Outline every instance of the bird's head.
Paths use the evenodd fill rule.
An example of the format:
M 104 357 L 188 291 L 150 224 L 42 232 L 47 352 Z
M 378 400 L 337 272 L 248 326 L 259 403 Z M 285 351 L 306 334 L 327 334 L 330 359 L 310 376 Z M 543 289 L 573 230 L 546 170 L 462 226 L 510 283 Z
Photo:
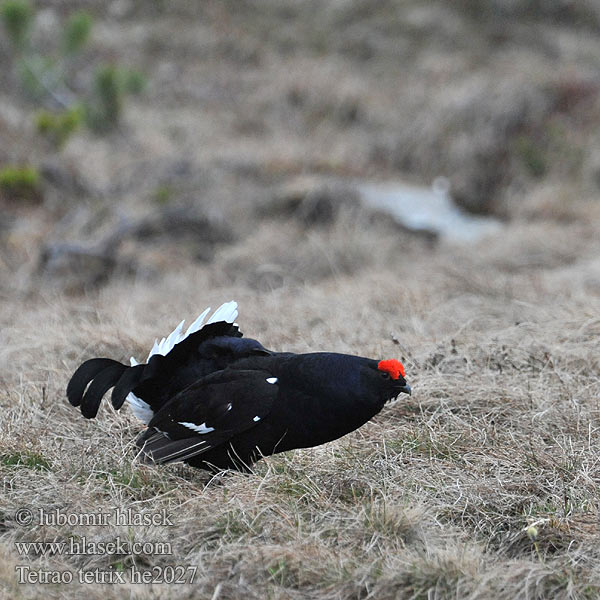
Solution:
M 401 393 L 411 394 L 411 388 L 407 383 L 405 377 L 405 371 L 404 367 L 400 361 L 391 358 L 390 360 L 370 361 L 363 371 L 363 376 L 366 380 L 370 388 L 376 391 L 378 397 L 385 402 L 397 397 Z

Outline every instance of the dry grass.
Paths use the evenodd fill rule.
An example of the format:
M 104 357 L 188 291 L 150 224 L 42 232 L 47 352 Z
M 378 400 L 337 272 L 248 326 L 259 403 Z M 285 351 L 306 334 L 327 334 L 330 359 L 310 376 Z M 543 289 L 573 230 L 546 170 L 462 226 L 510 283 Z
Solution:
M 86 2 L 96 17 L 92 54 L 146 69 L 149 93 L 128 106 L 120 132 L 106 138 L 78 132 L 60 154 L 50 155 L 32 129 L 34 107 L 22 99 L 13 70 L 0 71 L 0 164 L 30 162 L 44 171 L 44 201 L 40 206 L 4 205 L 0 230 L 0 595 L 5 598 L 204 598 L 213 599 L 425 600 L 591 599 L 599 597 L 600 375 L 600 168 L 597 10 L 594 3 L 466 0 L 454 4 L 416 0 L 201 2 Z M 230 472 L 214 477 L 184 466 L 150 467 L 135 461 L 136 419 L 104 405 L 97 420 L 88 423 L 65 401 L 65 385 L 77 364 L 91 356 L 143 357 L 154 340 L 204 308 L 234 298 L 240 303 L 241 329 L 270 348 L 300 352 L 326 350 L 402 359 L 415 393 L 392 404 L 360 431 L 322 447 L 267 458 L 250 477 Z M 406 178 L 423 183 L 446 174 L 463 205 L 512 217 L 498 236 L 469 247 L 435 245 L 360 214 L 341 211 L 328 226 L 258 214 L 299 175 L 315 178 Z M 124 240 L 105 286 L 82 291 L 98 278 L 89 263 L 40 274 L 40 249 L 52 242 L 96 243 L 127 218 L 189 208 L 230 230 L 234 242 L 203 249 L 196 238 Z M 16 565 L 64 572 L 93 571 L 127 573 L 130 567 L 198 566 L 194 582 L 180 585 L 100 584 L 17 584 Z M 14 512 L 21 507 L 78 515 L 121 508 L 142 516 L 165 511 L 175 525 L 17 525 Z M 124 540 L 172 543 L 172 555 L 155 553 L 20 555 L 16 543 L 79 540 Z M 53 0 L 44 3 L 45 22 L 82 3 Z M 0 59 L 9 63 L 9 47 L 1 39 Z
M 270 291 L 221 282 L 216 288 L 211 268 L 195 268 L 154 281 L 115 281 L 100 291 L 77 299 L 42 292 L 25 303 L 10 300 L 3 311 L 1 452 L 4 574 L 1 580 L 8 598 L 34 598 L 40 587 L 14 584 L 14 564 L 63 570 L 199 565 L 194 584 L 163 586 L 157 592 L 136 584 L 43 586 L 47 597 L 130 597 L 299 598 L 595 598 L 600 590 L 598 562 L 599 404 L 599 349 L 598 242 L 592 240 L 574 256 L 562 249 L 579 243 L 581 229 L 562 227 L 562 238 L 553 244 L 553 224 L 536 228 L 515 227 L 471 252 L 445 246 L 431 252 L 404 242 L 404 256 L 387 251 L 369 263 L 368 232 L 347 234 L 335 228 L 317 234 L 324 254 L 336 247 L 358 248 L 367 265 L 346 276 L 335 270 L 325 281 L 318 275 L 314 283 L 297 280 Z M 96 421 L 86 422 L 64 400 L 64 386 L 73 368 L 85 357 L 142 355 L 156 334 L 167 331 L 182 316 L 192 317 L 200 307 L 232 297 L 240 300 L 242 329 L 271 347 L 299 351 L 326 349 L 376 356 L 399 356 L 404 360 L 415 395 L 395 402 L 360 431 L 323 447 L 267 458 L 252 476 L 229 473 L 213 478 L 183 466 L 155 468 L 137 464 L 132 441 L 138 428 L 134 418 L 105 407 Z M 13 511 L 23 506 L 83 514 L 118 506 L 143 514 L 166 509 L 174 527 L 17 526 Z M 172 542 L 173 555 L 18 557 L 16 541 L 56 541 L 84 535 L 99 542 L 122 538 Z M 530 260 L 535 230 L 545 234 L 544 266 Z M 285 243 L 274 234 L 272 245 L 285 256 Z M 501 259 L 504 245 L 511 267 Z M 382 243 L 393 248 L 393 236 Z M 334 249 L 326 259 L 337 261 Z

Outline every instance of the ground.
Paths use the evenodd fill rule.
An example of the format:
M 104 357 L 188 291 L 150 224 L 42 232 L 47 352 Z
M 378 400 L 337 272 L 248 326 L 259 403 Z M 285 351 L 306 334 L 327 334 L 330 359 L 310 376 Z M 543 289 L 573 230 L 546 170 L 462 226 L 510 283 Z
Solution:
M 600 176 L 599 17 L 595 3 L 467 2 L 257 2 L 240 7 L 229 2 L 186 3 L 74 2 L 45 2 L 42 25 L 82 6 L 95 15 L 91 53 L 137 65 L 149 78 L 146 94 L 127 103 L 119 130 L 104 136 L 78 131 L 60 152 L 47 147 L 31 126 L 35 105 L 23 99 L 14 72 L 3 71 L 0 98 L 0 165 L 28 162 L 44 173 L 40 197 L 23 202 L 0 196 L 5 219 L 0 228 L 0 467 L 1 473 L 0 588 L 3 598 L 118 598 L 513 599 L 593 599 L 600 594 L 598 487 L 600 483 Z M 327 350 L 402 360 L 414 395 L 397 399 L 361 430 L 322 447 L 285 453 L 259 462 L 253 475 L 226 473 L 214 476 L 180 465 L 154 467 L 137 462 L 134 439 L 141 427 L 131 413 L 103 405 L 97 419 L 87 422 L 65 399 L 65 384 L 80 362 L 94 356 L 143 359 L 153 343 L 180 322 L 232 298 L 240 304 L 240 329 L 272 349 L 298 352 Z M 449 177 L 455 198 L 466 208 L 503 219 L 500 233 L 468 245 L 411 233 L 333 193 L 323 182 L 335 179 L 406 180 L 427 185 L 438 175 Z M 25 542 L 85 543 L 89 545 L 43 553 Z M 90 543 L 122 542 L 114 552 L 94 551 Z M 131 581 L 146 572 L 157 579 L 152 586 Z M 11 59 L 9 43 L 0 37 L 2 63 Z M 313 189 L 297 206 L 298 189 Z M 70 572 L 73 582 L 51 581 Z

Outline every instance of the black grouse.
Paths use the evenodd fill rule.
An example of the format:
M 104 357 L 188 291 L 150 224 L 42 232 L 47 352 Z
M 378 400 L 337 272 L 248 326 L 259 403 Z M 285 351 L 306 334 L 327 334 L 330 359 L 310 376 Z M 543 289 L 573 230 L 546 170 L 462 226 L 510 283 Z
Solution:
M 183 322 L 166 338 L 155 344 L 144 365 L 132 358 L 130 367 L 109 358 L 94 358 L 86 361 L 75 371 L 67 387 L 67 396 L 71 405 L 79 407 L 84 417 L 95 418 L 104 393 L 113 388 L 111 399 L 115 409 L 120 409 L 126 400 L 137 417 L 148 426 L 136 440 L 144 458 L 155 463 L 183 461 L 193 466 L 215 471 L 229 468 L 248 471 L 250 465 L 264 456 L 297 448 L 313 447 L 338 438 L 360 427 L 378 413 L 387 401 L 412 390 L 405 380 L 404 366 L 397 360 L 378 360 L 342 354 L 324 352 L 301 354 L 274 352 L 263 347 L 258 341 L 243 337 L 236 323 L 237 303 L 231 302 L 222 305 L 204 324 L 210 309 L 205 310 L 183 334 Z

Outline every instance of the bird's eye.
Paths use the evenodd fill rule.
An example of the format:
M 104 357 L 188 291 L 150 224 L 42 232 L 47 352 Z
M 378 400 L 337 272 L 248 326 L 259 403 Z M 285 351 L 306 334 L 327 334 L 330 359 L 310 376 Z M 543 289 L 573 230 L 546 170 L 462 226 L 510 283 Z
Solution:
M 385 371 L 380 371 L 382 378 L 387 379 L 391 378 L 389 373 Z

